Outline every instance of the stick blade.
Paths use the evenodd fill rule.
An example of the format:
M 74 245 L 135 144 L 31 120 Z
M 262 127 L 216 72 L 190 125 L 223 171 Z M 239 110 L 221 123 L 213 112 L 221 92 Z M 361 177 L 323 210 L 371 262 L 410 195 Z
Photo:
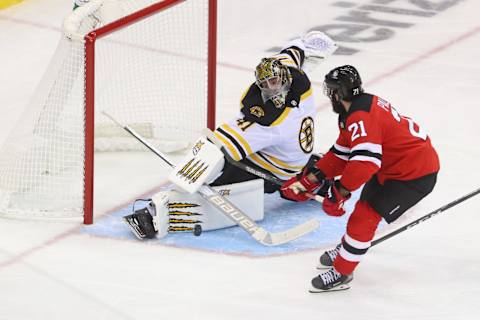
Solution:
M 306 222 L 288 230 L 282 232 L 272 233 L 268 233 L 264 238 L 259 240 L 263 244 L 269 246 L 275 246 L 290 242 L 299 238 L 313 231 L 319 227 L 320 223 L 317 219 L 311 219 Z

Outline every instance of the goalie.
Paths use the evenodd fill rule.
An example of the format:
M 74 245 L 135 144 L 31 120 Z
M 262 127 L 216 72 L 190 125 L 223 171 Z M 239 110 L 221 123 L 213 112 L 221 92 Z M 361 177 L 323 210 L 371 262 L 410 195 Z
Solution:
M 155 194 L 147 207 L 123 218 L 125 222 L 139 239 L 165 236 L 169 232 L 190 231 L 197 235 L 203 230 L 212 230 L 231 226 L 235 224 L 214 208 L 196 192 L 204 183 L 209 184 L 248 214 L 254 221 L 263 220 L 263 193 L 273 193 L 279 190 L 281 186 L 262 179 L 225 161 L 223 153 L 217 146 L 221 145 L 230 158 L 285 181 L 300 173 L 312 155 L 314 140 L 314 123 L 317 112 L 312 93 L 311 83 L 305 72 L 305 67 L 314 66 L 332 54 L 338 48 L 332 40 L 322 32 L 312 31 L 302 37 L 289 42 L 281 52 L 273 56 L 261 59 L 255 70 L 255 82 L 250 85 L 241 98 L 241 110 L 238 116 L 220 125 L 210 138 L 215 144 L 203 136 L 198 140 L 188 154 L 174 169 L 168 178 L 176 187 L 172 190 Z

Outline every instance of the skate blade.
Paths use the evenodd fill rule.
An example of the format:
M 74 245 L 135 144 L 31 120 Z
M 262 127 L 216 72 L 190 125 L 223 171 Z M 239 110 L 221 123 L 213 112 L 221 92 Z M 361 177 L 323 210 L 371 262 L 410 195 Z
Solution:
M 133 222 L 131 217 L 127 216 L 126 216 L 121 219 L 126 223 L 126 224 L 135 236 L 140 240 L 144 240 L 145 236 L 145 235 L 138 230 L 137 225 Z
M 327 290 L 317 289 L 319 288 L 310 287 L 308 291 L 311 293 L 324 293 L 338 291 L 344 291 L 350 289 L 350 285 L 348 284 L 342 284 L 340 285 Z
M 332 268 L 332 266 L 327 266 L 320 264 L 319 263 L 316 267 L 317 270 L 324 270 Z

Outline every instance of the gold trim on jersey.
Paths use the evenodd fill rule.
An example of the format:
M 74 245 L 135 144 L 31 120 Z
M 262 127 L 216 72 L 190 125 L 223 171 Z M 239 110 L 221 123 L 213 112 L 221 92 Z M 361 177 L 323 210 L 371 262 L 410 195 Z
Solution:
M 295 54 L 292 48 L 288 50 L 291 53 L 283 53 L 277 54 L 271 57 L 280 60 L 282 64 L 288 67 L 290 67 L 299 68 L 300 64 L 299 63 L 300 60 L 296 61 L 297 56 Z
M 289 173 L 282 170 L 281 169 L 274 166 L 261 158 L 260 157 L 259 155 L 255 154 L 251 154 L 249 157 L 250 160 L 262 168 L 268 170 L 268 171 L 284 177 L 291 177 L 295 175 L 294 173 Z
M 300 100 L 300 101 L 304 100 L 310 96 L 311 96 L 313 92 L 312 88 L 309 88 L 306 92 L 301 95 Z
M 269 160 L 277 165 L 286 169 L 292 170 L 299 171 L 304 167 L 303 165 L 297 166 L 288 164 L 273 156 L 269 155 L 266 154 L 262 152 L 262 156 L 266 157 Z
M 301 55 L 299 51 L 299 50 L 293 48 L 289 48 L 288 51 L 292 57 L 295 61 L 298 68 L 301 64 Z
M 279 59 L 283 65 L 293 67 L 298 67 L 298 66 L 297 62 L 293 59 L 289 57 L 287 58 L 281 58 Z
M 282 113 L 270 126 L 275 126 L 281 124 L 288 116 L 292 108 L 286 107 Z M 306 99 L 311 96 L 313 92 L 312 88 L 309 88 L 306 92 L 301 95 L 300 100 L 301 101 Z
M 270 126 L 274 126 L 278 125 L 284 121 L 292 109 L 293 108 L 287 107 L 286 107 L 282 113 Z
M 240 101 L 240 108 L 243 108 L 244 107 L 243 102 L 243 100 L 249 91 L 250 87 L 248 87 L 243 93 L 241 96 Z
M 224 136 L 217 132 L 214 132 L 215 136 L 227 147 L 230 152 L 230 153 L 234 159 L 234 160 L 238 161 L 241 160 L 241 156 L 240 156 L 235 147 L 227 138 L 224 138 Z
M 238 133 L 232 128 L 226 124 L 222 124 L 220 127 L 235 137 L 237 142 L 243 147 L 244 151 L 246 151 L 247 156 L 253 153 L 253 152 L 247 141 Z

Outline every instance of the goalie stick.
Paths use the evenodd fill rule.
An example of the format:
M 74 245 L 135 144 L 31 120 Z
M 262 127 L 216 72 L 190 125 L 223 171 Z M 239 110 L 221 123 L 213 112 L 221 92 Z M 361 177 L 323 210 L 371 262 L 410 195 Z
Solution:
M 235 223 L 261 244 L 268 246 L 274 246 L 286 243 L 294 240 L 316 229 L 319 225 L 318 219 L 312 219 L 305 222 L 290 229 L 280 232 L 272 233 L 257 225 L 256 222 L 245 214 L 227 199 L 220 195 L 216 190 L 205 184 L 198 191 L 202 197 Z M 123 125 L 106 112 L 102 110 L 102 113 L 120 127 L 126 131 L 159 157 L 170 166 L 175 167 L 167 157 L 127 125 Z
M 284 181 L 273 175 L 262 171 L 248 165 L 239 161 L 234 160 L 228 153 L 225 148 L 218 140 L 210 129 L 206 128 L 203 131 L 203 132 L 209 140 L 217 146 L 222 152 L 227 162 L 240 169 L 272 183 L 281 186 L 283 185 Z M 305 195 L 310 198 L 318 202 L 323 203 L 323 198 L 319 195 L 317 195 L 306 192 Z

